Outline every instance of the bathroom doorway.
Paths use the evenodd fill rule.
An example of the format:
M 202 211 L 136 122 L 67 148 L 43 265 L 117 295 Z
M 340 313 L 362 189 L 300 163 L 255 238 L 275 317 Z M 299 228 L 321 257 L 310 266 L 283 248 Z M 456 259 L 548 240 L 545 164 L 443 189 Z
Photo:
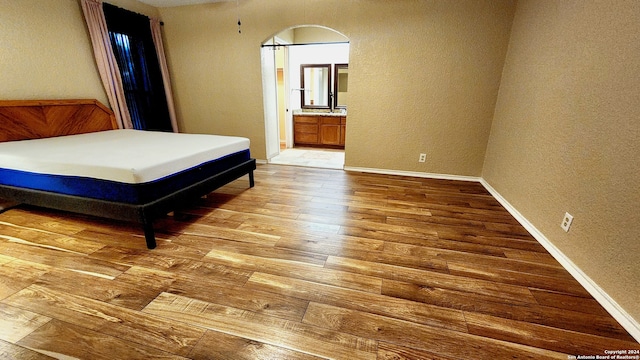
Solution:
M 334 106 L 334 91 L 337 95 L 338 87 L 334 89 L 333 76 L 327 88 L 332 103 L 327 103 L 324 109 L 303 109 L 302 100 L 305 89 L 301 82 L 301 64 L 330 64 L 332 71 L 336 65 L 343 66 L 348 65 L 349 53 L 349 45 L 348 38 L 332 29 L 319 26 L 304 26 L 287 29 L 271 37 L 262 44 L 262 63 L 267 159 L 271 163 L 313 167 L 336 168 L 342 169 L 344 165 L 344 142 L 346 129 L 345 122 L 347 113 L 346 104 L 341 104 L 340 109 Z M 342 116 L 343 126 L 324 126 L 320 123 L 316 124 L 319 138 L 322 127 L 326 136 L 331 131 L 337 131 L 338 137 L 342 142 L 342 149 L 338 146 L 331 146 L 325 149 L 322 143 L 312 144 L 296 141 L 294 125 L 294 114 L 306 114 L 315 111 L 327 112 L 323 116 L 331 116 L 334 121 L 338 120 L 337 116 Z M 341 91 L 342 96 L 346 100 L 346 93 Z M 335 138 L 335 133 L 331 132 L 332 137 Z

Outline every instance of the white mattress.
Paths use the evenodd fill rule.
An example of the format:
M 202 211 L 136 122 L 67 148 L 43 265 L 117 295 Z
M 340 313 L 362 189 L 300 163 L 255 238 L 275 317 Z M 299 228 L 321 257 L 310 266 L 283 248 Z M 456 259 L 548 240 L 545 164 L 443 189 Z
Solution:
M 56 175 L 69 175 L 116 181 L 133 184 L 156 180 L 169 175 L 236 152 L 248 149 L 250 142 L 248 138 L 213 135 L 169 133 L 132 130 L 113 130 L 86 134 L 0 143 L 0 168 Z

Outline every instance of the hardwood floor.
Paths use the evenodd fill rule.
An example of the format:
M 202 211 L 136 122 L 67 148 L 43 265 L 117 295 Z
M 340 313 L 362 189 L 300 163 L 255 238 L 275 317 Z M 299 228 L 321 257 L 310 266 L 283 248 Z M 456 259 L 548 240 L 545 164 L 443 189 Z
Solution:
M 0 357 L 22 359 L 154 359 L 158 358 L 225 359 L 567 359 L 569 355 L 605 355 L 605 350 L 640 349 L 640 345 L 477 183 L 400 177 L 262 164 L 256 172 L 256 187 L 249 189 L 246 177 L 235 181 L 181 212 L 157 221 L 158 248 L 147 251 L 141 229 L 134 225 L 42 209 L 19 207 L 0 214 Z

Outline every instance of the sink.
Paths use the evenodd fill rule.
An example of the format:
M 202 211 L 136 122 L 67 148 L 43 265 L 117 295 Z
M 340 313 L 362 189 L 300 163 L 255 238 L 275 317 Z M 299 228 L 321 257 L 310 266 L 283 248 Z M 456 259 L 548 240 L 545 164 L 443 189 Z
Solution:
M 347 115 L 346 111 L 327 112 L 323 111 L 310 111 L 294 110 L 292 115 L 300 115 L 321 116 L 333 116 L 337 117 L 341 116 L 345 116 Z

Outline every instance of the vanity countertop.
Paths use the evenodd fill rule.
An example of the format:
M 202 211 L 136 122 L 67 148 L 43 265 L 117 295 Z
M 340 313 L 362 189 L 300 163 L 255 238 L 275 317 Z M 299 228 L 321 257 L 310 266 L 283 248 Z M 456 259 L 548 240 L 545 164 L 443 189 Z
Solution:
M 347 115 L 346 110 L 345 112 L 339 111 L 332 112 L 312 111 L 308 111 L 294 110 L 292 115 L 298 115 L 317 116 L 321 116 L 338 117 L 342 116 L 346 117 Z

